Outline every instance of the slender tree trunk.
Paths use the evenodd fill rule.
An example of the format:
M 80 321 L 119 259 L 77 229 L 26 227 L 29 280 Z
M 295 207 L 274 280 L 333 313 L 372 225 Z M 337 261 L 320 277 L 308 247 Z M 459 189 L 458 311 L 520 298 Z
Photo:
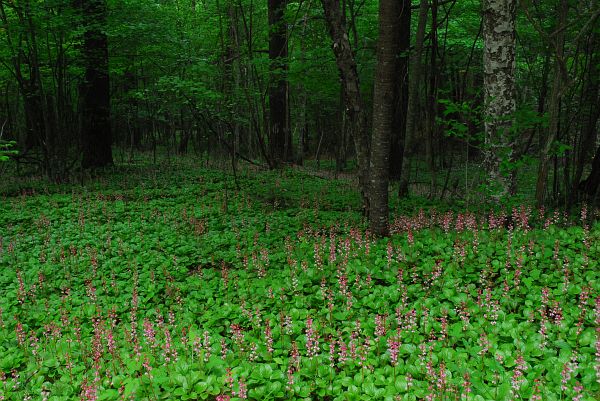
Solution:
M 492 199 L 497 203 L 501 198 L 509 195 L 510 180 L 506 171 L 502 171 L 501 164 L 503 160 L 511 160 L 514 146 L 511 131 L 516 105 L 515 68 L 516 33 L 515 29 L 516 9 L 516 0 L 485 0 L 483 11 L 483 28 L 484 48 L 483 61 L 484 67 L 485 115 L 485 162 Z
M 306 120 L 306 112 L 308 95 L 303 87 L 298 88 L 299 95 L 299 104 L 297 128 L 298 134 L 298 140 L 296 148 L 296 163 L 299 165 L 303 165 L 304 161 L 304 151 L 306 140 L 306 129 L 307 125 Z
M 307 125 L 306 120 L 306 114 L 308 95 L 302 83 L 297 88 L 299 100 L 299 108 L 298 112 L 299 116 L 297 124 L 298 140 L 296 154 L 296 163 L 299 165 L 303 165 L 304 161 L 304 157 L 306 140 L 306 129 Z M 300 60 L 303 65 L 305 62 L 306 56 L 306 35 L 308 23 L 308 15 L 310 8 L 310 2 L 302 20 L 302 28 L 300 40 Z
M 354 140 L 357 157 L 359 185 L 363 203 L 363 212 L 368 215 L 369 207 L 368 192 L 369 142 L 366 130 L 366 117 L 360 90 L 360 83 L 356 63 L 348 37 L 347 31 L 341 13 L 339 0 L 321 0 L 330 36 L 333 42 L 333 50 L 342 81 L 347 118 L 349 129 Z
M 379 0 L 379 37 L 377 47 L 377 63 L 375 79 L 373 106 L 373 132 L 370 162 L 370 204 L 369 225 L 373 234 L 386 237 L 389 233 L 389 199 L 388 201 L 390 143 L 394 117 L 395 86 L 396 82 L 395 75 L 397 71 L 397 58 L 399 46 L 398 30 L 396 26 L 400 20 L 401 4 L 396 0 Z
M 270 168 L 275 168 L 275 164 L 267 147 L 268 145 L 265 140 L 265 136 L 269 134 L 266 112 L 266 102 L 263 94 L 265 90 L 255 65 L 252 62 L 252 58 L 255 52 L 254 47 L 253 32 L 254 20 L 254 9 L 252 1 L 246 13 L 245 8 L 241 0 L 237 0 L 237 8 L 241 22 L 242 31 L 245 42 L 247 55 L 244 68 L 240 66 L 241 70 L 240 73 L 245 78 L 242 87 L 249 110 L 250 128 L 254 135 L 248 137 L 248 142 L 249 154 L 253 156 L 259 153 L 266 162 Z M 237 47 L 240 48 L 240 37 L 239 32 L 236 33 L 237 43 Z M 258 93 L 261 95 L 254 95 Z
M 49 177 L 53 178 L 53 168 L 55 142 L 54 127 L 48 114 L 48 98 L 45 92 L 41 74 L 37 37 L 39 32 L 34 21 L 34 5 L 30 0 L 12 4 L 11 8 L 17 18 L 20 29 L 15 36 L 4 5 L 5 2 L 0 2 L 0 15 L 13 69 L 13 73 L 23 97 L 23 102 L 25 118 L 25 152 L 33 148 L 39 148 L 42 153 L 42 169 Z
M 238 20 L 236 10 L 233 3 L 229 2 L 228 6 L 229 26 L 229 46 L 232 50 L 232 68 L 233 86 L 232 91 L 234 98 L 238 98 L 240 91 L 240 83 L 241 79 L 240 68 L 240 58 L 241 50 L 239 46 L 239 42 L 237 36 L 237 28 Z M 232 159 L 234 172 L 237 168 L 238 157 L 241 151 L 240 146 L 241 127 L 239 122 L 236 118 L 233 123 L 233 161 Z
M 277 167 L 284 161 L 291 161 L 291 155 L 292 144 L 290 138 L 289 122 L 288 85 L 286 75 L 288 67 L 287 60 L 288 55 L 287 28 L 284 18 L 284 14 L 287 0 L 268 0 L 269 40 L 270 78 L 269 91 L 269 148 L 272 160 Z
M 396 95 L 392 136 L 391 145 L 390 168 L 390 177 L 394 179 L 399 179 L 401 175 L 403 148 L 404 148 L 404 137 L 406 129 L 408 103 L 409 95 L 408 87 L 409 79 L 409 64 L 410 38 L 411 14 L 411 0 L 402 0 L 400 19 L 397 29 L 399 30 L 399 51 L 396 78 Z
M 85 81 L 81 86 L 82 110 L 83 117 L 81 134 L 83 155 L 82 162 L 82 168 L 91 168 L 107 166 L 113 164 L 112 149 L 112 136 L 110 124 L 110 94 L 108 64 L 108 43 L 105 31 L 107 12 L 106 0 L 88 0 L 82 3 L 83 16 L 85 27 L 84 39 Z
M 592 164 L 592 169 L 590 173 L 586 179 L 580 184 L 580 189 L 585 192 L 589 200 L 594 202 L 598 200 L 598 195 L 600 195 L 600 145 L 596 151 Z
M 546 199 L 548 173 L 550 165 L 550 154 L 552 147 L 558 136 L 560 113 L 560 105 L 564 88 L 563 66 L 564 62 L 565 28 L 567 21 L 568 7 L 568 0 L 560 0 L 560 6 L 558 10 L 558 24 L 559 30 L 556 36 L 555 45 L 554 81 L 550 98 L 549 111 L 549 129 L 547 137 L 541 152 L 536 185 L 536 203 L 538 207 L 544 206 Z
M 416 149 L 416 123 L 418 104 L 418 92 L 421 75 L 421 58 L 422 56 L 429 4 L 428 0 L 421 0 L 419 10 L 419 16 L 417 29 L 415 46 L 410 58 L 409 93 L 406 128 L 402 161 L 402 165 L 399 189 L 399 196 L 404 197 L 408 195 L 408 189 L 411 161 L 415 157 Z
M 573 206 L 577 199 L 579 192 L 578 190 L 585 166 L 588 161 L 590 151 L 593 147 L 597 132 L 596 128 L 598 120 L 600 117 L 599 97 L 600 93 L 600 70 L 597 65 L 600 65 L 600 52 L 598 52 L 598 33 L 590 35 L 587 46 L 588 61 L 582 91 L 582 104 L 580 109 L 581 123 L 580 137 L 581 141 L 575 162 L 575 170 L 572 182 L 572 188 L 569 195 L 569 206 Z
M 339 126 L 338 135 L 335 139 L 336 141 L 335 143 L 337 148 L 335 152 L 336 156 L 336 172 L 340 172 L 346 168 L 347 158 L 347 148 L 348 126 L 347 116 L 345 112 L 345 108 L 346 106 L 344 98 L 344 92 L 342 87 L 340 87 L 339 114 L 340 118 L 340 122 Z
M 434 150 L 437 137 L 437 125 L 436 121 L 437 113 L 438 70 L 437 65 L 438 43 L 437 26 L 438 0 L 432 0 L 431 12 L 432 18 L 431 36 L 430 34 L 431 46 L 429 67 L 429 86 L 426 111 L 427 111 L 426 126 L 426 159 L 431 176 L 430 183 L 430 199 L 434 196 L 437 184 L 435 160 Z

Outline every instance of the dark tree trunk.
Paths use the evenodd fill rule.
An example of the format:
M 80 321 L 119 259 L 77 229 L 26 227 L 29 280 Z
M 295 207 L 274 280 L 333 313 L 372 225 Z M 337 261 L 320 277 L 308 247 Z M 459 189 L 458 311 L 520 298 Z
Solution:
M 403 153 L 401 174 L 399 188 L 399 196 L 404 197 L 408 195 L 408 191 L 410 168 L 411 160 L 415 157 L 416 149 L 416 120 L 418 104 L 418 95 L 419 83 L 421 76 L 421 58 L 422 56 L 429 4 L 428 0 L 421 0 L 420 5 L 415 47 L 411 54 L 410 63 L 409 90 L 409 95 Z
M 378 236 L 387 236 L 389 232 L 389 202 L 388 198 L 390 142 L 394 116 L 395 85 L 399 44 L 397 24 L 399 23 L 401 6 L 397 0 L 379 0 L 379 36 L 377 48 L 377 61 L 374 90 L 373 109 L 373 133 L 371 151 L 369 176 L 370 180 L 370 204 L 369 225 L 372 233 Z
M 232 2 L 228 4 L 229 27 L 228 33 L 229 37 L 229 42 L 228 46 L 232 61 L 232 93 L 234 98 L 238 96 L 240 89 L 241 76 L 240 71 L 240 51 L 237 30 L 238 19 L 236 10 Z M 238 157 L 241 151 L 240 146 L 241 127 L 239 121 L 235 120 L 233 124 L 232 153 L 233 154 L 232 165 L 234 172 L 237 168 Z
M 275 166 L 279 165 L 284 161 L 291 161 L 292 145 L 290 137 L 289 120 L 288 87 L 286 76 L 288 67 L 287 62 L 288 53 L 287 36 L 287 27 L 283 17 L 287 0 L 268 0 L 269 37 L 270 80 L 269 89 L 269 150 Z
M 4 6 L 5 2 L 0 2 L 0 19 L 2 23 L 8 52 L 13 69 L 13 73 L 19 87 L 20 92 L 23 97 L 23 105 L 25 121 L 25 153 L 32 148 L 39 148 L 42 152 L 42 161 L 41 166 L 44 172 L 51 178 L 57 178 L 53 169 L 55 160 L 54 150 L 55 146 L 55 135 L 56 130 L 49 115 L 48 103 L 52 105 L 52 100 L 44 88 L 39 57 L 38 34 L 38 28 L 34 20 L 34 13 L 31 2 L 21 2 L 16 5 L 11 3 L 20 28 L 15 35 Z
M 580 183 L 580 189 L 587 195 L 588 199 L 593 201 L 597 201 L 600 190 L 600 145 L 596 151 L 595 156 L 592 163 L 592 169 L 589 175 L 585 180 Z
M 296 154 L 296 163 L 299 165 L 303 165 L 304 161 L 305 149 L 307 141 L 307 112 L 308 94 L 303 84 L 297 86 L 298 99 L 299 98 L 297 127 L 298 135 L 298 140 Z M 307 51 L 306 35 L 308 23 L 309 9 L 307 9 L 302 19 L 302 30 L 300 36 L 300 61 L 303 65 L 306 60 L 306 49 Z
M 438 18 L 438 0 L 432 0 L 431 8 L 432 24 L 430 36 L 431 43 L 430 48 L 429 77 L 429 88 L 426 105 L 426 128 L 425 132 L 426 136 L 426 156 L 427 162 L 431 176 L 430 187 L 430 197 L 433 198 L 436 190 L 437 182 L 435 160 L 434 150 L 437 139 L 437 125 L 436 121 L 437 113 L 438 77 L 437 57 L 438 53 L 438 36 L 437 32 Z
M 104 167 L 113 163 L 112 152 L 112 136 L 110 124 L 110 94 L 108 64 L 108 43 L 105 31 L 107 12 L 106 0 L 88 0 L 82 2 L 83 19 L 85 26 L 83 54 L 85 65 L 85 81 L 81 86 L 82 112 L 82 121 L 81 136 L 83 156 L 82 161 L 82 168 L 89 168 Z
M 399 179 L 401 174 L 403 147 L 404 149 L 404 135 L 406 128 L 408 101 L 408 77 L 410 42 L 411 10 L 411 0 L 402 0 L 399 22 L 397 26 L 399 38 L 398 60 L 396 78 L 396 99 L 394 103 L 394 118 L 391 142 L 390 169 L 390 177 L 393 179 Z
M 30 91 L 24 93 L 24 109 L 26 130 L 25 145 L 26 150 L 33 148 L 42 147 L 45 136 L 43 120 L 43 116 L 41 115 L 42 105 L 42 99 L 40 98 L 39 91 L 35 87 Z
M 187 154 L 188 150 L 189 138 L 190 140 L 191 134 L 191 129 L 186 128 L 183 132 L 182 135 L 181 139 L 178 145 L 178 154 L 182 155 Z
M 559 23 L 556 38 L 554 43 L 555 47 L 554 78 L 549 107 L 549 125 L 548 134 L 541 152 L 536 185 L 536 204 L 539 208 L 544 205 L 546 201 L 547 182 L 550 166 L 550 153 L 554 144 L 559 134 L 560 112 L 560 107 L 565 85 L 565 77 L 563 76 L 564 62 L 565 29 L 567 21 L 569 5 L 567 0 L 560 0 L 560 4 L 557 10 Z
M 594 33 L 589 38 L 587 45 L 588 63 L 583 86 L 582 103 L 580 110 L 581 129 L 580 134 L 581 141 L 575 164 L 575 170 L 571 192 L 569 195 L 569 206 L 573 205 L 577 199 L 579 193 L 578 188 L 586 164 L 595 141 L 597 132 L 596 128 L 597 122 L 600 117 L 599 97 L 600 93 L 600 69 L 596 66 L 600 65 L 600 54 L 597 50 L 598 46 L 598 34 Z
M 335 153 L 336 159 L 336 172 L 341 172 L 346 168 L 347 162 L 347 146 L 348 130 L 349 126 L 347 119 L 347 115 L 345 112 L 346 106 L 344 98 L 344 93 L 343 88 L 340 88 L 340 92 L 339 113 L 340 120 L 339 129 L 337 129 L 338 134 L 335 138 L 335 143 L 336 149 Z
M 368 193 L 369 144 L 366 129 L 366 117 L 360 90 L 360 85 L 356 62 L 348 38 L 347 32 L 341 12 L 339 0 L 321 0 L 329 32 L 333 42 L 333 50 L 340 75 L 344 94 L 345 108 L 349 130 L 354 141 L 357 157 L 359 185 L 363 203 L 363 212 L 367 215 L 369 208 Z

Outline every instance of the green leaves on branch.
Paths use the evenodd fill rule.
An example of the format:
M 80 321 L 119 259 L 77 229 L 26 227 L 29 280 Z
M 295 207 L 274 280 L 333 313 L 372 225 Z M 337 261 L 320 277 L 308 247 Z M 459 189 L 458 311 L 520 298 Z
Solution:
M 18 155 L 18 150 L 12 149 L 15 147 L 16 143 L 15 141 L 1 141 L 0 139 L 0 162 L 5 162 L 9 160 L 10 156 L 14 156 Z

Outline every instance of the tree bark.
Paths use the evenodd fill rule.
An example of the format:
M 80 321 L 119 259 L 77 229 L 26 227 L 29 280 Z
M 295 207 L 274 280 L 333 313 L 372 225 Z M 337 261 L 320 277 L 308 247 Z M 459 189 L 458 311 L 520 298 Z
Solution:
M 307 122 L 306 118 L 307 110 L 308 94 L 303 84 L 299 84 L 297 89 L 299 101 L 298 110 L 298 120 L 296 124 L 298 133 L 298 141 L 296 151 L 296 162 L 299 166 L 304 164 L 305 146 L 307 142 Z M 306 51 L 307 47 L 306 38 L 310 6 L 309 6 L 303 16 L 302 21 L 302 29 L 300 39 L 300 61 L 303 65 L 306 60 Z
M 407 118 L 403 152 L 401 174 L 399 188 L 399 196 L 404 197 L 408 195 L 408 189 L 411 161 L 414 157 L 416 150 L 416 121 L 418 105 L 418 95 L 419 83 L 421 76 L 421 58 L 422 56 L 429 4 L 428 0 L 421 0 L 419 11 L 419 16 L 414 50 L 411 55 L 410 62 L 409 80 Z
M 83 156 L 82 161 L 82 168 L 96 168 L 113 164 L 112 149 L 112 136 L 110 124 L 110 93 L 108 63 L 108 42 L 105 30 L 107 14 L 107 7 L 106 0 L 89 0 L 82 3 L 83 20 L 85 25 L 83 52 L 85 67 L 85 81 L 81 86 L 82 110 L 82 122 L 81 135 Z
M 598 200 L 598 196 L 600 192 L 600 145 L 596 151 L 592 164 L 592 169 L 589 175 L 580 185 L 580 189 L 584 191 L 590 201 L 595 202 Z
M 437 124 L 436 120 L 437 114 L 438 70 L 437 64 L 438 46 L 437 22 L 438 8 L 438 0 L 432 0 L 431 9 L 432 23 L 430 37 L 429 85 L 426 108 L 426 159 L 431 176 L 430 183 L 430 198 L 433 198 L 436 190 L 437 182 L 434 150 L 437 137 Z
M 373 109 L 373 131 L 370 162 L 370 204 L 369 225 L 372 233 L 378 236 L 387 236 L 389 232 L 389 202 L 388 197 L 389 175 L 389 163 L 391 132 L 393 128 L 397 57 L 400 41 L 396 26 L 399 22 L 401 6 L 397 0 L 379 0 L 379 37 L 377 47 L 377 61 L 374 90 Z
M 25 136 L 22 140 L 25 144 L 25 153 L 34 148 L 39 148 L 42 153 L 41 167 L 48 177 L 55 179 L 59 178 L 55 171 L 56 125 L 51 116 L 48 105 L 52 105 L 52 99 L 45 89 L 42 74 L 38 41 L 39 30 L 34 20 L 34 16 L 37 11 L 31 1 L 17 3 L 11 6 L 17 19 L 19 29 L 15 32 L 11 25 L 3 2 L 0 2 L 0 19 L 2 23 L 11 63 L 13 68 L 12 72 L 17 82 L 20 92 L 23 97 L 23 108 L 25 120 Z
M 596 127 L 600 114 L 599 102 L 600 88 L 600 69 L 596 66 L 600 65 L 600 52 L 597 33 L 593 33 L 588 40 L 587 47 L 588 60 L 584 80 L 582 98 L 582 104 L 580 110 L 581 129 L 580 132 L 581 141 L 575 162 L 575 170 L 572 187 L 569 197 L 569 206 L 573 206 L 577 199 L 579 192 L 578 190 L 583 173 L 584 168 L 589 159 L 590 151 L 593 147 L 597 132 Z
M 232 85 L 231 92 L 234 98 L 238 98 L 240 91 L 240 83 L 241 79 L 240 68 L 240 57 L 241 51 L 239 44 L 237 30 L 238 19 L 236 10 L 233 2 L 228 2 L 227 10 L 229 22 L 228 31 L 228 52 L 231 56 L 231 65 Z M 233 125 L 232 152 L 232 167 L 234 171 L 237 169 L 238 157 L 241 151 L 240 146 L 240 141 L 241 129 L 239 121 L 234 117 Z
M 354 141 L 357 157 L 359 186 L 363 204 L 363 212 L 368 215 L 369 209 L 368 189 L 369 147 L 369 142 L 366 130 L 366 118 L 360 90 L 360 83 L 356 64 L 343 18 L 341 13 L 339 0 L 321 0 L 329 33 L 333 43 L 333 50 L 341 79 L 342 87 L 344 92 L 345 110 L 350 131 Z
M 511 160 L 514 146 L 511 131 L 516 105 L 515 70 L 516 30 L 515 32 L 516 6 L 516 0 L 485 0 L 483 8 L 483 27 L 484 49 L 483 57 L 485 102 L 484 106 L 485 132 L 485 149 L 484 162 L 488 177 L 491 198 L 497 203 L 502 198 L 509 195 L 510 183 L 507 171 L 503 171 L 501 165 L 503 160 Z
M 393 129 L 392 133 L 390 163 L 390 177 L 393 179 L 399 179 L 401 175 L 403 149 L 404 147 L 404 138 L 406 127 L 409 92 L 408 90 L 409 64 L 410 38 L 411 16 L 411 0 L 402 0 L 400 15 L 400 20 L 398 26 L 399 44 L 397 70 L 396 77 L 396 94 Z
M 287 28 L 284 17 L 287 0 L 268 0 L 269 40 L 270 79 L 269 88 L 269 150 L 275 166 L 279 166 L 284 161 L 291 161 L 292 144 L 290 139 L 289 120 L 288 87 L 286 75 L 288 68 L 287 59 L 288 55 Z

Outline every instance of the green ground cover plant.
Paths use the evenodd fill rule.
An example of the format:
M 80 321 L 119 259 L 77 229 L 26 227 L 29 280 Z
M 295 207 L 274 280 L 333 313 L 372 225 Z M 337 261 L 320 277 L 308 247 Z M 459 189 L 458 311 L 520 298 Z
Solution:
M 83 186 L 55 186 L 46 192 L 39 187 L 15 194 L 14 187 L 0 201 L 0 400 L 424 400 L 597 400 L 600 396 L 600 225 L 591 223 L 595 212 L 584 207 L 577 218 L 518 205 L 505 213 L 455 211 L 433 207 L 421 210 L 396 207 L 391 238 L 378 240 L 370 236 L 358 211 L 360 199 L 349 181 L 317 178 L 294 170 L 240 173 L 240 190 L 236 190 L 231 176 L 217 170 L 183 164 L 157 169 L 142 167 L 114 172 Z

